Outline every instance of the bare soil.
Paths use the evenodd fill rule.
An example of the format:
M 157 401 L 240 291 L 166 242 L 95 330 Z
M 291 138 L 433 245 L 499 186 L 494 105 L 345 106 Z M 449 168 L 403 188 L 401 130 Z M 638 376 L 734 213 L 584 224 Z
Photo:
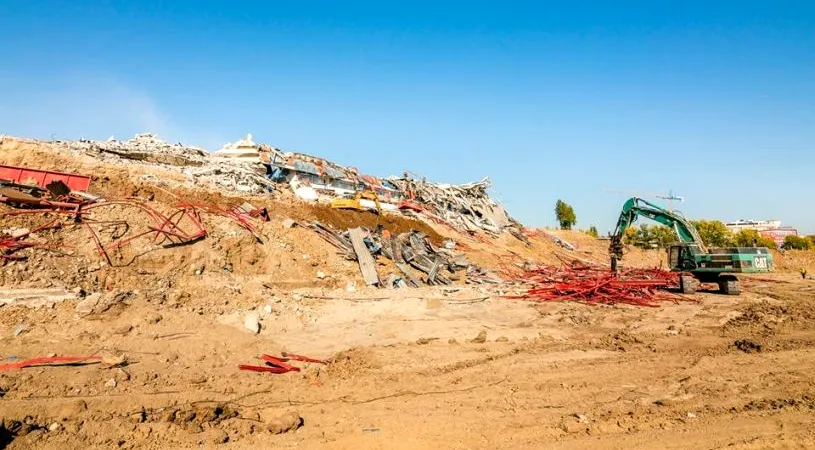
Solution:
M 17 298 L 15 306 L 0 306 L 0 364 L 49 355 L 104 355 L 105 363 L 0 370 L 0 449 L 161 448 L 469 449 L 562 448 L 758 449 L 815 447 L 815 312 L 815 283 L 796 274 L 799 267 L 814 262 L 811 253 L 776 254 L 779 270 L 771 275 L 745 278 L 742 295 L 733 297 L 701 292 L 696 301 L 646 308 L 526 302 L 502 298 L 499 290 L 478 286 L 392 290 L 363 288 L 358 269 L 305 227 L 283 228 L 283 218 L 318 219 L 339 227 L 375 225 L 378 216 L 298 204 L 287 198 L 237 198 L 183 187 L 183 179 L 159 189 L 141 174 L 173 178 L 156 167 L 99 165 L 90 158 L 62 154 L 38 145 L 6 141 L 0 147 L 0 162 L 93 173 L 96 192 L 111 197 L 151 197 L 155 207 L 170 212 L 179 197 L 212 203 L 246 201 L 271 207 L 272 222 L 258 224 L 263 244 L 226 218 L 206 217 L 209 237 L 190 246 L 167 248 L 139 240 L 108 264 L 101 261 L 84 229 L 68 224 L 64 229 L 40 233 L 34 239 L 61 245 L 62 253 L 40 249 L 24 250 L 29 259 L 2 265 L 0 298 Z M 435 239 L 451 238 L 471 259 L 488 268 L 512 274 L 527 260 L 557 264 L 563 257 L 605 262 L 606 245 L 577 232 L 556 232 L 579 248 L 574 252 L 563 250 L 544 237 L 533 238 L 531 248 L 509 235 L 497 239 L 459 234 L 448 227 L 385 215 L 392 232 L 426 226 Z M 239 371 L 238 364 L 260 364 L 259 355 L 285 351 L 328 360 L 330 364 L 296 363 L 303 371 L 279 374 Z M 627 265 L 658 266 L 665 253 L 630 251 Z M 45 219 L 39 215 L 0 218 L 0 230 L 29 227 Z M 124 208 L 112 208 L 104 217 L 127 218 L 135 228 L 145 226 L 147 220 Z M 262 329 L 256 334 L 243 327 L 248 314 L 257 318 Z

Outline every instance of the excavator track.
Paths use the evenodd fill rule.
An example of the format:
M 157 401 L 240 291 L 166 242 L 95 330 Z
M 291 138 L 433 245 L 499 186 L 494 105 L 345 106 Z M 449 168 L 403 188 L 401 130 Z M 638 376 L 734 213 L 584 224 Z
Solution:
M 722 294 L 729 295 L 738 295 L 741 293 L 741 289 L 740 284 L 738 280 L 735 276 L 725 275 L 720 276 L 718 281 L 719 289 Z

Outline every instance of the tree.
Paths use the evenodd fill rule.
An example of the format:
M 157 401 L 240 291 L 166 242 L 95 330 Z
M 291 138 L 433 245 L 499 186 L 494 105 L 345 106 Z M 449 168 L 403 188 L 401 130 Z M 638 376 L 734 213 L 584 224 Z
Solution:
M 746 229 L 734 234 L 733 245 L 740 247 L 751 247 L 755 245 L 762 247 L 777 248 L 777 246 L 774 240 L 761 236 L 759 232 L 755 230 Z
M 783 247 L 786 249 L 804 250 L 808 250 L 812 247 L 811 242 L 808 238 L 794 235 L 790 235 L 785 237 Z
M 556 219 L 559 224 L 561 229 L 566 230 L 571 230 L 576 223 L 576 216 L 574 210 L 571 206 L 559 199 L 558 199 L 556 203 L 555 214 L 556 212 Z
M 589 229 L 587 233 L 588 234 L 593 237 L 596 238 L 600 237 L 597 229 L 596 226 L 592 225 Z
M 624 235 L 624 242 L 628 244 L 632 244 L 638 247 L 645 248 L 651 248 L 653 247 L 664 248 L 677 241 L 678 239 L 676 234 L 672 228 L 662 225 L 651 225 L 643 224 L 636 228 L 628 228 Z
M 733 241 L 732 233 L 726 227 L 723 222 L 716 220 L 699 220 L 697 221 L 692 221 L 692 223 L 696 228 L 705 245 L 712 247 L 727 247 L 732 245 Z

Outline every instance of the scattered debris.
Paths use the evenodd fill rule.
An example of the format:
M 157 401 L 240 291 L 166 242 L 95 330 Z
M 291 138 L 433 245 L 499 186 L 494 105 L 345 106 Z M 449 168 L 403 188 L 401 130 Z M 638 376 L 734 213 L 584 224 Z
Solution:
M 289 361 L 297 361 L 309 363 L 324 364 L 329 364 L 325 361 L 285 352 L 282 352 L 282 357 L 277 357 L 265 354 L 259 356 L 264 361 L 266 365 L 262 366 L 246 365 L 242 364 L 238 366 L 240 370 L 250 371 L 275 373 L 280 374 L 290 372 L 301 372 L 300 367 L 294 366 L 287 363 Z
M 639 306 L 657 306 L 659 301 L 694 301 L 668 292 L 664 289 L 678 287 L 678 274 L 660 269 L 631 269 L 616 275 L 607 268 L 602 266 L 574 262 L 560 266 L 542 266 L 530 269 L 515 281 L 527 287 L 521 295 L 508 295 L 507 298 L 541 301 L 572 301 L 590 304 L 614 304 L 621 303 Z
M 349 235 L 353 249 L 356 255 L 356 258 L 359 263 L 361 273 L 367 285 L 379 285 L 380 283 L 378 275 L 376 271 L 376 265 L 374 259 L 364 241 L 363 232 L 361 228 L 355 228 L 349 231 Z
M 449 285 L 458 279 L 456 273 L 462 270 L 467 270 L 467 281 L 472 283 L 493 282 L 501 282 L 496 279 L 490 279 L 490 275 L 469 262 L 464 255 L 456 254 L 448 249 L 434 247 L 425 234 L 416 230 L 389 237 L 378 230 L 374 233 L 358 228 L 345 232 L 337 232 L 317 222 L 312 222 L 311 227 L 318 235 L 338 249 L 347 259 L 360 261 L 360 257 L 365 260 L 359 264 L 367 285 L 378 285 L 384 287 L 419 287 L 422 283 L 430 285 Z M 380 282 L 373 259 L 378 254 L 392 260 L 404 277 L 387 277 L 385 283 Z M 426 275 L 421 281 L 415 276 L 414 269 Z M 352 233 L 356 242 L 356 246 L 352 240 Z
M 0 365 L 0 371 L 19 369 L 30 367 L 41 366 L 77 365 L 82 365 L 99 363 L 103 359 L 99 356 L 91 355 L 89 356 L 72 357 L 70 356 L 61 356 L 43 357 L 20 361 L 15 363 Z
M 423 214 L 430 214 L 458 229 L 471 232 L 484 231 L 494 234 L 498 234 L 506 228 L 513 228 L 520 229 L 519 224 L 509 216 L 505 209 L 489 197 L 487 190 L 491 184 L 487 177 L 478 182 L 456 185 L 430 183 L 425 180 L 414 180 L 408 177 L 398 178 L 392 177 L 387 180 L 399 188 L 410 199 L 422 203 Z
M 24 306 L 30 308 L 37 308 L 52 305 L 76 298 L 76 295 L 63 289 L 0 289 L 0 307 L 7 306 Z

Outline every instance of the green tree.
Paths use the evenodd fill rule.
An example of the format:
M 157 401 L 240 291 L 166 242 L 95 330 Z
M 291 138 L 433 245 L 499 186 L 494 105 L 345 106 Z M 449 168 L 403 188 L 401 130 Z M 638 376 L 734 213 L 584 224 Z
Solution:
M 678 239 L 676 234 L 672 228 L 662 225 L 651 225 L 643 224 L 636 228 L 630 228 L 626 230 L 624 237 L 624 242 L 628 244 L 632 244 L 639 247 L 646 248 L 651 248 L 655 247 L 664 248 L 677 241 Z
M 556 212 L 556 219 L 559 224 L 561 229 L 566 230 L 571 230 L 576 223 L 576 216 L 574 210 L 571 206 L 559 199 L 558 199 L 556 203 L 555 214 Z
M 733 235 L 734 245 L 740 247 L 750 247 L 754 245 L 771 248 L 778 248 L 774 240 L 761 236 L 758 231 L 746 229 L 738 232 Z
M 597 230 L 596 226 L 592 225 L 586 233 L 595 238 L 598 238 L 599 236 L 598 230 Z
M 791 235 L 785 237 L 783 245 L 785 249 L 808 250 L 812 248 L 812 243 L 808 238 L 800 236 Z
M 723 222 L 716 220 L 700 220 L 696 221 L 692 221 L 692 223 L 696 228 L 705 245 L 712 247 L 727 247 L 733 245 L 733 235 L 726 227 Z

